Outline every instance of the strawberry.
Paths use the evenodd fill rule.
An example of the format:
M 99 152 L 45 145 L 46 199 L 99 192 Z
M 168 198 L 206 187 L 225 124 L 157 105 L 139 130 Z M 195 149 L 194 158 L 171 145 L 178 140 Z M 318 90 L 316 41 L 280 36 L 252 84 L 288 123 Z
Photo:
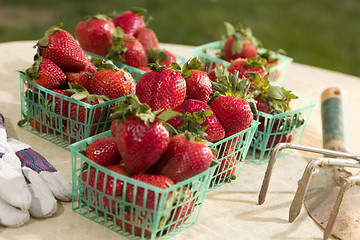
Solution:
M 215 158 L 210 147 L 205 144 L 204 142 L 195 140 L 191 133 L 187 131 L 186 133 L 177 134 L 170 138 L 169 146 L 166 151 L 152 169 L 150 170 L 156 174 L 166 176 L 172 179 L 176 183 L 185 180 L 194 176 L 206 170 L 210 167 L 212 160 Z
M 91 142 L 86 148 L 85 156 L 96 163 L 100 165 L 105 166 L 113 164 L 120 162 L 121 158 L 120 154 L 117 147 L 116 141 L 114 137 L 100 137 Z
M 221 152 L 219 154 L 217 159 L 221 159 L 221 163 L 220 164 L 216 169 L 217 179 L 220 181 L 228 180 L 232 180 L 235 176 L 236 172 L 236 164 L 237 166 L 236 156 L 233 151 L 235 151 L 228 148 L 223 148 Z M 225 157 L 222 159 L 220 158 Z
M 83 139 L 86 137 L 95 135 L 97 132 L 97 126 L 95 125 L 90 128 L 85 128 L 84 124 L 80 124 L 76 122 L 70 122 L 66 125 L 65 125 L 61 135 L 63 137 L 64 141 L 70 144 L 74 143 Z M 86 134 L 86 129 L 88 132 L 87 136 Z
M 175 208 L 174 209 L 169 220 L 174 224 L 170 224 L 170 231 L 182 225 L 188 219 L 190 215 L 194 210 L 195 202 L 193 197 L 192 196 L 192 191 L 186 187 L 183 187 L 182 191 L 180 194 L 180 199 L 182 199 L 179 203 L 177 207 Z
M 43 38 L 38 41 L 37 44 L 38 51 L 37 55 L 41 56 L 48 59 L 52 61 L 57 65 L 65 72 L 69 71 L 72 72 L 88 71 L 93 72 L 97 70 L 91 61 L 74 38 L 70 33 L 62 29 L 62 25 L 57 25 L 59 26 L 54 26 L 47 30 Z
M 283 113 L 291 109 L 289 104 L 291 100 L 298 98 L 292 91 L 280 86 L 271 86 L 269 79 L 265 76 L 263 82 L 259 75 L 253 74 L 252 78 L 254 83 L 250 87 L 252 93 L 255 98 L 256 102 L 257 111 L 272 115 Z M 258 128 L 259 131 L 264 131 L 264 121 L 265 121 L 264 117 L 260 115 L 258 119 L 261 123 Z M 278 119 L 275 119 L 274 124 L 274 128 L 278 128 Z M 258 116 L 256 115 L 253 117 L 255 118 Z
M 291 91 L 283 87 L 271 85 L 269 80 L 266 76 L 263 82 L 261 82 L 260 77 L 255 74 L 253 78 L 254 83 L 251 87 L 252 93 L 255 97 L 257 108 L 259 112 L 275 116 L 286 112 L 290 110 L 290 102 L 299 97 Z M 272 117 L 271 119 L 264 114 L 255 115 L 253 119 L 257 119 L 260 123 L 257 131 L 270 134 L 266 147 L 267 148 L 271 148 L 281 142 L 291 142 L 295 130 L 302 125 L 304 122 L 299 112 L 299 114 L 277 117 Z
M 111 136 L 114 137 L 115 137 L 116 133 L 116 131 L 118 124 L 118 120 L 116 119 L 112 121 L 110 129 L 111 131 Z
M 120 13 L 113 17 L 113 20 L 115 27 L 121 27 L 126 35 L 127 34 L 134 36 L 142 29 L 145 28 L 145 22 L 143 17 L 147 12 L 147 10 L 142 8 L 134 8 L 129 11 L 126 11 L 122 13 Z
M 123 68 L 119 68 L 110 61 L 106 61 L 102 60 L 98 69 L 98 72 L 94 75 L 90 84 L 90 88 L 92 93 L 100 95 L 105 95 L 110 99 L 114 99 L 122 97 L 131 94 L 135 92 L 135 81 L 131 74 Z
M 157 194 L 157 197 L 153 190 L 145 190 L 143 187 L 137 186 L 135 190 L 134 184 L 128 183 L 126 191 L 126 197 L 130 202 L 142 207 L 146 207 L 148 209 L 156 209 L 157 207 L 156 203 L 159 204 L 161 197 L 161 193 Z M 132 176 L 133 179 L 158 187 L 162 189 L 166 189 L 175 184 L 171 178 L 164 176 L 155 175 L 149 174 L 137 174 Z
M 148 238 L 152 237 L 152 232 L 147 229 L 151 229 L 153 227 L 151 223 L 148 221 L 152 221 L 151 217 L 148 216 L 149 212 L 144 210 L 141 210 L 137 208 L 131 208 L 124 212 L 124 214 L 123 218 L 116 218 L 116 224 L 121 228 L 128 232 L 133 236 L 135 235 L 138 236 L 142 236 Z M 145 224 L 146 228 L 143 228 Z
M 144 28 L 140 30 L 135 34 L 135 38 L 140 41 L 146 51 L 147 51 L 150 49 L 159 49 L 159 42 L 157 37 L 155 33 L 152 29 L 148 28 Z
M 65 74 L 55 63 L 48 59 L 42 57 L 38 57 L 34 62 L 31 68 L 28 68 L 25 73 L 25 75 L 31 79 L 36 83 L 48 89 L 53 89 L 65 87 L 67 83 L 67 79 Z
M 148 66 L 140 66 L 142 67 L 138 67 L 138 69 L 146 72 L 151 70 L 152 69 Z
M 245 100 L 237 98 L 233 96 L 219 96 L 214 99 L 210 105 L 221 124 L 224 128 L 226 133 L 226 137 L 230 136 L 247 128 L 250 126 L 253 119 L 253 114 L 249 105 Z
M 251 29 L 249 28 L 244 29 L 242 25 L 234 26 L 228 22 L 224 22 L 227 32 L 227 37 L 223 49 L 223 59 L 227 61 L 234 60 L 238 58 L 254 58 L 257 54 L 258 47 L 261 47 L 261 42 L 257 38 L 253 36 Z
M 50 111 L 58 115 L 53 116 L 53 126 L 57 128 L 60 128 L 61 124 L 65 125 L 66 123 L 66 119 L 68 118 L 69 104 L 69 100 L 68 100 L 63 97 L 57 97 L 55 94 L 54 96 L 50 94 L 46 96 L 48 96 L 48 103 L 49 101 L 48 107 Z M 65 96 L 70 97 L 70 94 L 66 93 L 64 90 L 60 89 L 53 89 L 52 91 L 62 95 Z M 55 125 L 55 121 L 59 123 Z M 59 115 L 60 117 L 56 116 Z
M 76 26 L 75 31 L 75 35 L 82 49 L 104 57 L 108 54 L 108 50 L 112 45 L 112 41 L 113 31 L 115 26 L 111 18 L 103 14 L 98 14 L 94 16 L 87 16 L 84 20 L 79 22 Z
M 160 66 L 156 64 L 152 66 L 152 71 L 147 72 L 141 76 L 138 80 L 136 87 L 136 94 L 140 101 L 150 106 L 152 110 L 157 110 L 161 109 L 165 110 L 174 108 L 181 104 L 185 100 L 186 90 L 186 82 L 180 71 L 180 65 L 174 64 L 170 67 Z
M 248 78 L 252 79 L 251 78 L 252 75 L 249 73 L 255 73 L 259 74 L 262 79 L 268 72 L 268 70 L 265 66 L 266 62 L 266 60 L 260 57 L 257 57 L 248 59 L 240 58 L 239 58 L 231 62 L 231 63 L 227 69 L 230 73 L 235 73 L 235 71 L 239 71 L 239 77 L 241 78 L 243 77 Z
M 136 68 L 146 66 L 148 61 L 146 52 L 142 44 L 134 37 L 132 35 L 126 34 L 120 28 L 116 28 L 114 32 L 113 39 L 113 44 L 111 48 L 110 47 L 106 57 L 119 62 Z
M 53 129 L 49 128 L 47 125 L 51 125 L 49 118 L 47 116 L 46 120 L 46 126 L 41 119 L 39 122 L 39 120 L 32 118 L 29 119 L 29 122 L 33 129 L 41 133 L 47 133 L 52 134 L 54 133 Z
M 102 109 L 101 107 L 94 108 L 91 110 L 89 108 L 79 104 L 71 102 L 70 107 L 70 113 L 69 118 L 76 121 L 80 123 L 95 124 L 99 122 L 106 113 L 106 109 Z M 79 85 L 75 84 L 70 84 L 71 89 L 66 90 L 67 93 L 72 94 L 71 97 L 84 103 L 92 105 L 96 105 L 107 100 L 109 100 L 106 96 L 92 95 L 89 94 L 86 89 Z
M 199 100 L 207 103 L 210 99 L 210 93 L 212 93 L 212 86 L 211 81 L 207 74 L 201 68 L 201 61 L 197 58 L 192 58 L 187 61 L 184 65 L 182 69 L 184 77 L 186 81 L 186 99 L 194 99 Z
M 274 135 L 270 135 L 267 143 L 266 148 L 271 148 L 275 146 L 279 143 L 290 143 L 292 139 L 293 135 L 293 132 L 289 132 L 289 133 Z
M 78 72 L 65 72 L 65 75 L 66 73 L 68 83 L 75 83 L 79 85 L 84 87 L 88 92 L 91 92 L 90 85 L 92 79 L 94 75 L 94 73 L 90 73 L 85 71 L 82 71 Z
M 88 176 L 88 171 L 86 171 L 82 172 L 81 177 L 82 181 L 87 182 L 91 187 L 95 187 L 95 182 L 96 184 L 96 189 L 106 194 L 111 196 L 113 192 L 114 181 L 114 177 L 113 177 L 109 175 L 105 175 L 105 173 L 94 168 L 90 168 L 89 175 L 89 179 Z M 127 174 L 122 165 L 118 164 L 112 164 L 104 167 L 118 174 L 126 176 Z M 115 186 L 116 184 L 115 191 L 115 196 L 121 196 L 123 191 L 124 183 L 122 180 L 117 180 Z M 104 188 L 105 186 L 105 190 L 104 192 Z M 87 180 L 88 177 L 88 182 Z
M 165 115 L 157 115 L 160 111 L 152 112 L 149 106 L 140 103 L 136 96 L 127 96 L 126 101 L 130 104 L 128 105 L 121 101 L 117 106 L 118 111 L 116 111 L 111 115 L 112 119 L 116 119 L 120 120 L 116 130 L 115 136 L 118 148 L 126 171 L 131 175 L 139 174 L 156 163 L 161 156 L 166 150 L 169 143 L 169 132 L 163 122 L 175 116 L 174 114 L 166 114 L 170 111 L 164 112 Z M 168 115 L 167 119 L 161 118 Z
M 253 120 L 253 110 L 256 114 L 256 108 L 253 103 L 252 94 L 247 92 L 250 86 L 250 82 L 248 78 L 239 79 L 238 72 L 229 75 L 229 73 L 225 70 L 222 75 L 219 76 L 216 82 L 213 82 L 213 86 L 214 92 L 212 100 L 210 106 L 213 111 L 218 119 L 225 130 L 225 137 L 228 137 L 239 132 L 244 130 L 250 126 Z
M 162 66 L 162 65 L 167 66 L 171 66 L 172 63 L 176 63 L 177 60 L 175 56 L 169 51 L 165 49 L 161 49 L 157 48 L 159 49 L 151 49 L 147 50 L 148 63 L 150 64 L 153 63 L 157 63 Z
M 101 171 L 98 171 L 94 168 L 90 168 L 90 171 L 86 170 L 82 172 L 80 177 L 81 181 L 85 183 L 103 193 L 102 195 L 95 191 L 89 188 L 85 188 L 86 199 L 91 202 L 94 202 L 96 206 L 100 207 L 101 209 L 105 209 L 111 212 L 114 210 L 115 200 L 110 201 L 107 195 L 114 197 L 122 196 L 123 192 L 124 185 L 124 181 L 117 178 L 116 181 L 113 176 L 108 175 Z M 127 175 L 125 171 L 123 166 L 119 164 L 115 164 L 111 165 L 105 166 L 108 170 L 112 171 L 118 174 L 126 176 Z M 90 197 L 96 199 L 88 199 L 88 195 Z M 91 193 L 87 193 L 88 190 Z M 98 211 L 101 213 L 103 211 Z
M 206 71 L 210 80 L 215 81 L 217 78 L 217 74 L 216 74 L 218 70 L 216 69 L 221 69 L 223 70 L 225 68 L 224 65 L 220 64 L 215 64 L 217 63 L 213 64 L 211 70 L 209 69 Z
M 189 121 L 191 125 L 191 120 L 185 119 L 189 115 L 184 113 L 189 113 L 194 115 L 196 123 L 202 122 L 201 127 L 207 128 L 203 131 L 207 134 L 204 137 L 204 139 L 210 142 L 215 142 L 224 138 L 225 134 L 225 130 L 224 129 L 210 107 L 210 106 L 203 102 L 198 100 L 190 99 L 186 100 L 180 105 L 173 110 L 178 112 L 183 113 L 183 117 L 177 116 L 169 120 L 168 123 L 172 125 L 175 128 L 180 130 L 180 127 L 184 125 L 184 120 Z M 203 120 L 200 119 L 201 115 L 201 110 L 206 111 L 211 111 L 209 115 L 204 115 L 205 119 Z M 186 129 L 190 131 L 190 129 Z

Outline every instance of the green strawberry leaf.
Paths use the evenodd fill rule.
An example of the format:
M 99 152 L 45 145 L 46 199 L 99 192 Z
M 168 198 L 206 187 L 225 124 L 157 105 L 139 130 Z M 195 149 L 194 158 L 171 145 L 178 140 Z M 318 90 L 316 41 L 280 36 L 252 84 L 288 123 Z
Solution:
M 276 100 L 286 101 L 286 97 L 282 90 L 279 86 L 269 86 L 267 93 L 268 93 L 268 96 Z
M 240 53 L 242 51 L 243 45 L 243 41 L 239 39 L 235 39 L 233 42 L 231 52 L 232 50 L 232 54 Z
M 177 116 L 182 116 L 182 113 L 178 112 L 169 109 L 164 111 L 158 115 L 157 116 L 158 119 L 164 122 L 166 122 L 173 118 Z
M 232 24 L 228 22 L 224 22 L 224 23 L 226 30 L 227 36 L 232 36 L 236 33 L 236 29 L 235 28 Z

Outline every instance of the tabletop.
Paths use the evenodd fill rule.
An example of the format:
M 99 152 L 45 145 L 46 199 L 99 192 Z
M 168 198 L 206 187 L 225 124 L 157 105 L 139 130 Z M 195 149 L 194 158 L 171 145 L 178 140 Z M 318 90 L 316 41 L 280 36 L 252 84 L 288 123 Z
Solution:
M 310 160 L 319 156 L 313 153 L 295 152 L 296 153 L 279 158 L 274 169 L 266 201 L 263 205 L 258 205 L 257 200 L 267 164 L 259 165 L 245 161 L 238 178 L 230 184 L 225 185 L 207 194 L 196 224 L 173 237 L 174 240 L 189 239 L 197 240 L 214 239 L 295 239 L 322 239 L 323 231 L 309 216 L 304 207 L 298 218 L 292 223 L 288 223 L 289 208 L 297 187 L 297 182 L 301 177 L 306 165 Z M 71 182 L 71 153 L 18 127 L 17 123 L 20 119 L 20 81 L 17 71 L 31 66 L 35 52 L 35 41 L 15 41 L 11 42 L 0 43 L 0 111 L 5 117 L 8 136 L 18 139 L 30 145 L 54 165 L 67 179 Z M 358 105 L 360 101 L 360 78 L 344 74 L 297 63 L 295 59 L 288 69 L 283 85 L 303 95 L 311 98 L 317 102 L 309 121 L 300 144 L 315 147 L 322 147 L 320 104 L 320 96 L 323 90 L 329 87 L 338 87 L 347 92 L 349 113 L 349 146 L 352 153 L 360 154 L 360 143 L 357 139 L 360 129 L 358 122 L 360 115 Z M 58 209 L 56 215 L 47 219 L 36 219 L 32 218 L 23 226 L 19 228 L 8 228 L 0 226 L 0 240 L 79 239 L 93 240 L 104 239 L 125 239 L 125 238 L 73 212 L 70 203 L 58 202 Z M 192 56 L 193 46 L 188 46 L 162 43 L 161 46 L 176 54 L 188 58 Z

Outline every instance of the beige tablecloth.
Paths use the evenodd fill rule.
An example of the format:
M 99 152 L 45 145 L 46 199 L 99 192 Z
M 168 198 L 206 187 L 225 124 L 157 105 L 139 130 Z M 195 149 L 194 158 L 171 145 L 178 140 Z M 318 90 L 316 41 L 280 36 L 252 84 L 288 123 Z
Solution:
M 267 165 L 256 165 L 252 163 L 245 162 L 237 180 L 218 189 L 207 195 L 196 224 L 172 238 L 176 240 L 185 239 L 201 240 L 218 239 L 250 239 L 255 240 L 278 239 L 321 239 L 323 231 L 309 216 L 305 208 L 293 224 L 288 222 L 288 210 L 297 188 L 297 184 L 308 161 L 319 156 L 314 154 L 298 152 L 288 156 L 279 158 L 274 169 L 267 198 L 263 205 L 258 205 L 257 201 L 259 192 Z M 71 182 L 71 153 L 24 130 L 16 125 L 20 117 L 19 77 L 16 71 L 30 66 L 33 61 L 35 41 L 0 43 L 0 112 L 5 116 L 8 135 L 29 144 L 45 156 L 67 179 Z M 353 153 L 360 154 L 360 144 L 357 138 L 360 132 L 360 127 L 358 123 L 360 116 L 359 106 L 360 100 L 360 78 L 296 63 L 290 65 L 284 82 L 285 86 L 313 99 L 318 102 L 313 112 L 303 136 L 301 144 L 318 147 L 322 147 L 320 108 L 320 95 L 323 90 L 332 86 L 338 86 L 347 92 L 349 105 L 350 147 Z M 110 239 L 126 239 L 119 235 L 71 211 L 71 203 L 65 203 L 59 202 L 58 210 L 55 216 L 48 219 L 32 219 L 21 228 L 5 228 L 0 226 L 0 240 L 81 239 L 87 240 Z M 189 58 L 192 54 L 192 47 L 162 43 L 163 47 L 177 54 Z

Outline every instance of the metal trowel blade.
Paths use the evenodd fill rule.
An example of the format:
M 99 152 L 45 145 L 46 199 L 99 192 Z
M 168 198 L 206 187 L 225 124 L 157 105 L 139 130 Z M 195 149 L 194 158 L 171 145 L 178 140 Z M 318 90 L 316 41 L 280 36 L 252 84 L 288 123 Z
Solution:
M 321 168 L 318 172 L 314 173 L 307 192 L 305 198 L 304 204 L 309 214 L 315 222 L 325 229 L 337 198 L 341 187 L 335 182 L 335 168 L 330 167 L 328 168 Z M 360 240 L 360 186 L 353 186 L 345 193 L 332 233 L 333 236 L 343 240 Z

